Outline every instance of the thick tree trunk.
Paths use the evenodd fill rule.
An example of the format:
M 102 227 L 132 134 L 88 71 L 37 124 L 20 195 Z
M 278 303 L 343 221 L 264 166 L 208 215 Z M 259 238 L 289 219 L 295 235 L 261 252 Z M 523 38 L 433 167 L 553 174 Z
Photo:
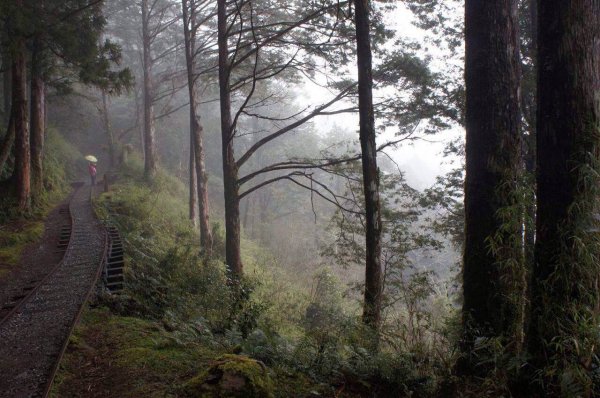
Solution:
M 31 78 L 31 108 L 30 112 L 31 126 L 30 142 L 31 148 L 31 184 L 32 196 L 35 198 L 40 195 L 43 190 L 43 162 L 44 146 L 46 127 L 46 118 L 45 114 L 46 108 L 45 92 L 46 90 L 43 76 L 41 46 L 40 39 L 35 38 L 32 57 Z
M 3 138 L 2 143 L 0 147 L 0 175 L 11 153 L 15 139 L 15 134 L 14 115 L 12 111 L 10 111 L 10 115 L 6 133 Z
M 463 334 L 462 347 L 466 358 L 459 365 L 459 371 L 467 373 L 475 372 L 476 365 L 469 356 L 476 340 L 481 337 L 499 338 L 504 345 L 520 346 L 519 337 L 522 328 L 520 312 L 522 307 L 524 278 L 522 236 L 522 211 L 518 189 L 518 184 L 521 167 L 521 147 L 519 101 L 520 62 L 519 58 L 517 0 L 489 1 L 467 0 L 465 6 L 466 49 L 465 66 L 466 94 L 466 170 L 465 193 L 465 240 L 463 274 L 464 303 L 463 308 Z
M 195 7 L 191 7 L 192 13 L 188 15 L 188 1 L 182 0 L 182 5 L 184 24 L 184 39 L 185 43 L 190 113 L 190 130 L 192 147 L 191 150 L 194 155 L 194 159 L 197 193 L 201 245 L 206 256 L 212 256 L 212 233 L 210 227 L 207 179 L 205 163 L 205 152 L 203 142 L 203 128 L 200 122 L 200 117 L 197 109 L 198 105 L 194 71 L 195 38 L 192 33 L 196 29 L 189 29 L 195 25 Z
M 156 174 L 157 168 L 157 152 L 155 138 L 155 121 L 153 101 L 152 70 L 151 47 L 151 35 L 149 23 L 149 13 L 148 0 L 142 0 L 141 4 L 142 12 L 142 30 L 143 52 L 143 98 L 144 122 L 143 126 L 144 152 L 144 173 L 147 178 L 151 178 Z
M 227 30 L 227 0 L 218 0 L 218 35 L 219 57 L 219 76 L 222 144 L 223 176 L 224 184 L 225 217 L 226 237 L 226 263 L 233 275 L 239 277 L 243 272 L 243 266 L 241 258 L 239 200 L 238 171 L 234 155 L 233 140 L 234 132 L 232 128 L 231 104 L 229 83 L 230 77 L 230 69 L 228 55 Z
M 28 210 L 30 206 L 30 142 L 28 118 L 27 84 L 26 79 L 27 72 L 25 56 L 25 44 L 24 39 L 18 37 L 13 40 L 14 50 L 12 57 L 12 99 L 14 116 L 15 136 L 15 164 L 16 192 L 19 210 L 24 211 Z
M 593 215 L 598 212 L 597 202 L 600 195 L 600 148 L 600 3 L 596 0 L 547 0 L 538 2 L 538 58 L 540 67 L 538 73 L 537 184 L 537 237 L 535 247 L 536 262 L 533 271 L 531 316 L 528 343 L 533 365 L 539 368 L 550 365 L 557 376 L 547 382 L 558 390 L 561 377 L 569 377 L 570 382 L 579 386 L 583 396 L 591 394 L 590 368 L 598 349 L 598 326 L 600 311 L 599 277 L 600 273 L 598 232 L 592 232 L 597 225 Z
M 381 319 L 382 287 L 381 252 L 381 213 L 379 191 L 379 179 L 376 155 L 377 155 L 372 90 L 372 58 L 370 41 L 369 18 L 369 2 L 365 0 L 356 0 L 355 5 L 357 53 L 359 102 L 360 136 L 362 159 L 363 182 L 365 201 L 366 247 L 365 288 L 363 311 L 363 323 L 378 331 Z
M 2 56 L 3 83 L 3 109 L 5 117 L 10 115 L 11 110 L 12 80 L 11 62 L 9 56 L 9 55 L 6 51 Z

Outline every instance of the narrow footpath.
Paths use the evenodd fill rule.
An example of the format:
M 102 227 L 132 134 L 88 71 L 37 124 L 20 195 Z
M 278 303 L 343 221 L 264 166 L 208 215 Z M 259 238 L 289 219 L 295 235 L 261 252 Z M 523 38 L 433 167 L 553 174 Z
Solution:
M 10 316 L 0 323 L 0 398 L 42 397 L 71 331 L 73 324 L 98 276 L 101 267 L 105 249 L 106 235 L 105 230 L 93 213 L 90 201 L 90 186 L 85 186 L 78 189 L 73 195 L 69 205 L 72 222 L 72 231 L 70 240 L 62 261 L 56 268 L 36 289 L 31 296 Z

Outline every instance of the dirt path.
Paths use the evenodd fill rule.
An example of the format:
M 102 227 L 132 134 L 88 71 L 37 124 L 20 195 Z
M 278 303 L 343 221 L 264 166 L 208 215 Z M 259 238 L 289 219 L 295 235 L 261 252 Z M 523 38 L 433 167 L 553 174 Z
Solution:
M 15 297 L 21 296 L 31 284 L 41 280 L 49 273 L 52 268 L 62 260 L 65 252 L 57 247 L 61 228 L 66 225 L 70 225 L 70 217 L 68 211 L 68 206 L 73 194 L 71 194 L 48 214 L 44 224 L 44 232 L 40 240 L 27 246 L 23 251 L 18 267 L 12 267 L 11 271 L 0 275 L 0 320 L 7 313 L 5 313 L 15 302 Z
M 96 278 L 104 254 L 105 244 L 105 231 L 93 214 L 90 202 L 90 186 L 80 188 L 74 193 L 70 206 L 70 210 L 73 222 L 71 239 L 61 264 L 40 286 L 31 297 L 17 312 L 6 321 L 0 324 L 0 392 L 0 397 L 36 397 L 42 395 L 52 371 L 71 330 L 72 325 Z

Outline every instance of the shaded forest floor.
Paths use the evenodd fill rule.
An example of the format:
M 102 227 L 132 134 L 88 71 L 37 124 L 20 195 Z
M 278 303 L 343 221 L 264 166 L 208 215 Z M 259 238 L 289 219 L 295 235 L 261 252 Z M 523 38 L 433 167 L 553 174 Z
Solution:
M 226 349 L 211 348 L 199 343 L 183 343 L 178 341 L 176 335 L 168 331 L 158 323 L 137 318 L 116 316 L 104 307 L 87 309 L 79 326 L 72 337 L 52 393 L 52 397 L 72 397 L 83 396 L 92 398 L 111 397 L 165 397 L 190 396 L 187 385 L 194 377 L 209 368 L 221 355 L 229 353 Z M 270 369 L 274 396 L 283 397 L 326 396 L 353 397 L 361 395 L 331 393 L 331 387 L 317 384 L 302 374 L 288 374 Z
M 58 197 L 41 207 L 38 211 L 26 218 L 13 219 L 0 226 L 0 307 L 7 305 L 11 302 L 13 296 L 21 294 L 23 289 L 34 281 L 40 280 L 62 259 L 64 251 L 56 250 L 61 227 L 70 223 L 69 215 L 60 209 L 66 209 L 68 199 Z

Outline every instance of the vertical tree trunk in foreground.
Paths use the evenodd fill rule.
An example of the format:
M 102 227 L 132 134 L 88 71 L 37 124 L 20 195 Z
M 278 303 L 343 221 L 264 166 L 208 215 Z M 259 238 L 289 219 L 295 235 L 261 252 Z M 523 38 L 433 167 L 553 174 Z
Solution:
M 25 42 L 20 36 L 13 40 L 14 50 L 12 57 L 12 72 L 13 76 L 12 81 L 12 100 L 14 116 L 15 138 L 15 163 L 16 191 L 19 210 L 26 211 L 30 206 L 30 141 L 28 121 L 28 109 L 26 77 L 27 73 L 25 55 Z M 22 1 L 18 3 L 22 6 Z
M 41 44 L 39 38 L 35 38 L 33 48 L 31 74 L 31 114 L 30 118 L 31 122 L 30 126 L 31 130 L 30 136 L 31 154 L 31 186 L 32 194 L 34 198 L 41 194 L 43 187 L 43 156 L 46 126 L 45 123 L 46 118 L 45 113 L 46 104 L 45 97 L 45 83 L 43 79 L 43 74 Z
M 3 110 L 5 117 L 10 117 L 11 107 L 12 78 L 11 63 L 10 58 L 8 52 L 2 55 L 3 84 Z
M 465 66 L 466 94 L 466 170 L 465 193 L 465 240 L 463 274 L 463 286 L 464 292 L 462 349 L 465 356 L 457 368 L 461 373 L 474 373 L 476 364 L 470 355 L 478 337 L 499 338 L 503 345 L 520 344 L 516 337 L 522 328 L 519 314 L 522 306 L 524 284 L 522 234 L 522 209 L 517 188 L 521 166 L 521 148 L 519 102 L 520 63 L 519 59 L 517 0 L 488 1 L 467 0 L 465 6 L 466 49 Z
M 10 113 L 7 129 L 0 146 L 0 172 L 3 170 L 4 166 L 10 155 L 15 139 L 15 134 L 14 115 L 12 111 L 9 111 Z
M 225 212 L 226 242 L 226 263 L 233 275 L 238 278 L 243 272 L 243 266 L 241 258 L 239 200 L 238 171 L 234 155 L 233 140 L 234 132 L 232 128 L 231 104 L 229 83 L 230 77 L 227 36 L 227 0 L 218 0 L 218 35 L 219 57 L 219 76 L 222 146 L 223 169 Z
M 591 367 L 599 348 L 598 327 L 600 320 L 600 240 L 594 215 L 598 213 L 598 200 L 600 196 L 600 149 L 600 2 L 596 0 L 547 0 L 538 2 L 538 50 L 539 58 L 538 87 L 537 170 L 537 234 L 531 296 L 531 320 L 528 338 L 528 346 L 535 368 L 553 369 L 555 377 L 545 381 L 551 395 L 590 396 L 592 386 Z M 563 389 L 568 385 L 577 387 L 579 392 L 575 394 Z
M 147 178 L 151 178 L 156 174 L 157 166 L 157 154 L 155 138 L 155 133 L 152 78 L 151 42 L 150 21 L 150 12 L 148 4 L 148 0 L 142 0 L 141 4 L 142 12 L 142 30 L 143 52 L 143 99 L 144 121 L 143 125 L 144 153 L 144 173 Z
M 366 247 L 365 287 L 363 310 L 363 322 L 375 330 L 378 330 L 381 318 L 382 288 L 381 249 L 381 220 L 378 171 L 376 155 L 377 155 L 372 90 L 372 61 L 369 25 L 369 0 L 356 0 L 355 7 L 359 100 L 360 138 L 362 159 L 363 183 L 365 199 Z
M 188 84 L 190 113 L 190 118 L 191 152 L 194 156 L 193 163 L 195 167 L 193 173 L 190 173 L 190 178 L 194 174 L 197 179 L 196 182 L 199 217 L 201 244 L 205 254 L 210 257 L 212 254 L 212 234 L 210 229 L 207 181 L 203 140 L 203 130 L 198 112 L 197 91 L 196 93 L 194 70 L 195 38 L 193 35 L 195 22 L 194 7 L 191 7 L 191 14 L 188 14 L 188 0 L 182 0 L 182 5 L 184 24 L 184 35 Z

